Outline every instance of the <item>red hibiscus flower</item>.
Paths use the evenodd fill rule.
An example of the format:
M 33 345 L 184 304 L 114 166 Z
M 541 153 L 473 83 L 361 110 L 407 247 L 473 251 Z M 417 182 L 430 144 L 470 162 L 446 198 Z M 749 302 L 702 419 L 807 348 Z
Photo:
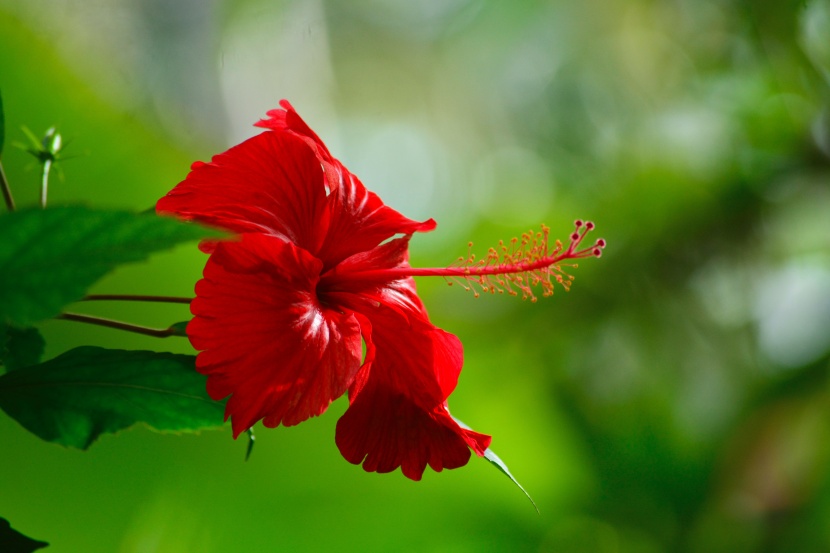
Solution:
M 435 229 L 435 221 L 416 222 L 388 207 L 340 163 L 286 101 L 258 125 L 268 130 L 214 157 L 210 163 L 194 163 L 188 177 L 157 203 L 157 211 L 228 229 L 240 235 L 237 240 L 205 245 L 211 254 L 190 307 L 194 316 L 186 331 L 198 353 L 196 369 L 207 375 L 207 390 L 214 399 L 229 397 L 226 408 L 235 437 L 261 420 L 266 427 L 289 426 L 324 412 L 332 401 L 348 391 L 349 407 L 336 426 L 336 444 L 345 458 L 369 471 L 390 472 L 400 467 L 407 477 L 419 481 L 427 464 L 435 471 L 465 465 L 472 450 L 483 456 L 491 437 L 461 427 L 449 414 L 446 400 L 456 386 L 463 360 L 462 344 L 456 337 L 432 325 L 416 292 L 408 261 L 408 245 L 411 234 Z
M 210 256 L 190 307 L 194 316 L 186 331 L 198 353 L 196 369 L 208 376 L 207 390 L 214 399 L 229 397 L 225 412 L 232 422 L 234 438 L 261 420 L 266 427 L 289 426 L 323 413 L 331 402 L 348 391 L 349 407 L 336 426 L 336 444 L 345 458 L 369 471 L 390 472 L 400 467 L 405 476 L 419 481 L 427 465 L 437 471 L 466 465 L 472 451 L 484 456 L 491 438 L 463 427 L 448 413 L 447 399 L 457 384 L 463 361 L 463 347 L 456 337 L 432 325 L 415 289 L 414 276 L 438 276 L 462 282 L 464 287 L 493 293 L 505 292 L 535 301 L 533 286 L 550 295 L 556 282 L 568 289 L 571 277 L 561 269 L 560 261 L 601 255 L 603 239 L 583 249 L 577 248 L 594 224 L 578 221 L 566 249 L 558 241 L 549 249 L 547 227 L 491 250 L 484 259 L 469 258 L 447 268 L 412 268 L 408 262 L 408 244 L 413 233 L 434 230 L 435 221 L 412 221 L 387 206 L 340 163 L 285 100 L 257 125 L 268 130 L 203 163 L 195 162 L 188 177 L 157 203 L 157 211 L 238 232 L 238 240 L 203 244 Z

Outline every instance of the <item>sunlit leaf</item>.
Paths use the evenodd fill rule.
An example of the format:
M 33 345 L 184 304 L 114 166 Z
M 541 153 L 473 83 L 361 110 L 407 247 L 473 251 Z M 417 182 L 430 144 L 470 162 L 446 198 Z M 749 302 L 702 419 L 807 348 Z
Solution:
M 217 231 L 153 214 L 141 214 L 124 211 L 94 209 L 82 206 L 68 206 L 59 208 L 21 210 L 0 216 L 0 308 L 0 322 L 23 326 L 57 315 L 64 306 L 81 298 L 91 285 L 119 264 L 143 260 L 152 253 L 169 248 L 183 242 L 222 235 Z
M 4 553 L 29 553 L 48 546 L 48 543 L 32 539 L 13 529 L 8 521 L 4 518 L 0 518 L 0 550 Z
M 45 342 L 39 331 L 35 328 L 25 328 L 21 329 L 5 325 L 0 325 L 0 363 L 9 371 L 35 364 L 39 362 L 45 348 Z
M 83 449 L 88 448 L 100 434 L 115 432 L 137 423 L 144 423 L 154 429 L 164 431 L 189 431 L 223 426 L 224 404 L 210 399 L 205 390 L 205 377 L 195 371 L 195 356 L 147 351 L 112 350 L 86 346 L 74 349 L 42 364 L 0 376 L 0 408 L 27 429 L 45 440 Z

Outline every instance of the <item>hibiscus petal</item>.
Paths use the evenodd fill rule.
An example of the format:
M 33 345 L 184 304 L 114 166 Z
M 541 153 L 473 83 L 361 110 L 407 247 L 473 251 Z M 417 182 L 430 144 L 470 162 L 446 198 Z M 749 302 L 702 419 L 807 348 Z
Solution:
M 433 219 L 422 222 L 415 221 L 404 216 L 384 203 L 376 194 L 366 189 L 357 177 L 343 168 L 341 173 L 342 179 L 338 186 L 332 186 L 332 191 L 329 197 L 329 212 L 330 222 L 326 239 L 321 249 L 320 258 L 325 260 L 325 269 L 331 268 L 339 262 L 357 253 L 369 250 L 397 234 L 411 235 L 415 232 L 425 232 L 433 230 L 437 225 Z
M 192 344 L 198 350 L 197 369 L 208 376 L 208 392 L 215 400 L 231 395 L 226 407 L 226 416 L 231 417 L 235 437 L 263 418 L 266 426 L 293 425 L 324 412 L 330 403 L 346 391 L 360 368 L 362 355 L 361 328 L 355 315 L 332 310 L 320 304 L 315 293 L 321 262 L 305 251 L 276 237 L 258 234 L 244 234 L 240 242 L 220 243 L 206 265 L 203 279 L 196 284 L 197 297 L 190 306 L 194 317 L 187 329 Z
M 373 346 L 374 358 L 370 368 L 360 374 L 349 391 L 350 407 L 337 423 L 336 442 L 343 456 L 354 464 L 362 464 L 366 471 L 389 472 L 400 467 L 407 477 L 418 481 L 427 465 L 438 471 L 465 465 L 469 458 L 469 446 L 481 456 L 489 443 L 490 437 L 460 427 L 448 413 L 446 399 L 456 386 L 463 361 L 463 348 L 457 337 L 445 332 L 414 312 L 408 318 L 383 305 L 359 311 L 372 323 L 371 338 L 366 342 Z
M 429 321 L 426 310 L 416 293 L 413 279 L 402 279 L 376 290 L 362 290 L 356 293 L 350 292 L 325 293 L 329 302 L 366 317 L 372 324 L 371 336 L 364 340 L 372 345 L 375 357 L 387 368 L 387 378 L 393 381 L 393 388 L 407 390 L 413 398 L 427 410 L 444 401 L 454 391 L 463 363 L 463 345 L 457 337 L 435 326 Z
M 313 253 L 318 251 L 328 228 L 328 211 L 324 178 L 317 155 L 303 140 L 290 133 L 265 132 L 213 157 L 211 163 L 195 162 L 188 176 L 156 204 L 157 212 L 174 214 L 185 219 L 191 219 L 237 232 L 261 232 L 281 237 Z
M 319 137 L 298 114 L 288 100 L 284 99 L 279 102 L 281 108 L 267 111 L 266 114 L 269 118 L 258 121 L 254 126 L 280 131 L 289 131 L 303 138 L 315 151 L 322 160 L 328 163 L 333 163 L 335 160 L 323 142 Z
M 357 373 L 349 389 L 350 396 L 356 396 L 365 385 L 368 379 L 376 354 L 376 349 L 372 337 L 372 325 L 369 320 L 358 312 L 353 312 L 360 326 L 361 332 L 365 347 L 365 351 L 363 365 Z
M 333 269 L 323 274 L 320 288 L 325 290 L 325 296 L 331 303 L 350 306 L 353 310 L 371 309 L 378 304 L 382 304 L 393 309 L 407 319 L 411 314 L 427 319 L 426 309 L 417 294 L 414 279 L 406 277 L 390 281 L 388 276 L 381 273 L 384 269 L 408 267 L 408 247 L 410 236 L 404 236 L 384 243 L 368 251 L 357 253 L 344 260 Z M 359 279 L 348 278 L 351 273 L 363 273 Z M 375 277 L 371 276 L 372 271 L 380 271 Z
M 444 402 L 456 387 L 463 363 L 463 347 L 461 341 L 454 335 L 434 326 L 427 320 L 419 318 L 410 318 L 406 327 L 395 322 L 396 317 L 389 316 L 384 309 L 379 309 L 377 313 L 370 314 L 369 318 L 373 323 L 373 340 L 376 345 L 376 363 L 383 363 L 387 368 L 385 378 L 394 389 L 403 390 L 426 410 Z
M 489 445 L 490 437 L 460 427 L 451 417 L 443 404 L 430 411 L 425 411 L 404 394 L 389 388 L 370 378 L 369 382 L 337 423 L 336 444 L 346 460 L 354 464 L 362 464 L 367 472 L 388 473 L 400 467 L 404 475 L 413 480 L 420 480 L 427 465 L 437 472 L 460 467 L 469 461 L 471 447 L 480 457 Z
M 408 266 L 408 247 L 411 236 L 408 235 L 391 240 L 371 249 L 355 253 L 338 264 L 330 273 L 332 282 L 336 281 L 339 277 L 350 273 Z M 363 282 L 374 282 L 369 279 Z M 386 282 L 381 279 L 380 283 Z
M 436 225 L 434 220 L 419 222 L 410 219 L 384 204 L 378 196 L 370 191 L 332 155 L 319 137 L 306 123 L 285 99 L 280 102 L 282 109 L 267 111 L 268 119 L 259 121 L 256 125 L 279 132 L 291 133 L 300 137 L 312 147 L 325 171 L 327 184 L 331 193 L 329 199 L 329 212 L 332 221 L 325 244 L 318 256 L 324 260 L 326 270 L 353 254 L 369 250 L 396 234 L 408 234 L 433 230 Z

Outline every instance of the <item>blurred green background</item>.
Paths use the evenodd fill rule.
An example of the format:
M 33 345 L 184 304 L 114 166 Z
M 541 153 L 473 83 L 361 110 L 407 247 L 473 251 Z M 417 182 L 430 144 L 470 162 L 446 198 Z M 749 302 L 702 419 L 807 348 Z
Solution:
M 232 441 L 229 429 L 179 437 L 136 428 L 103 438 L 85 453 L 42 442 L 6 417 L 0 417 L 0 516 L 57 552 L 307 551 L 530 552 L 830 552 L 830 85 L 830 0 L 422 0 L 293 0 L 0 0 L 0 84 L 6 109 L 7 142 L 24 141 L 23 124 L 38 134 L 55 124 L 68 143 L 49 201 L 146 209 L 187 174 L 189 165 L 258 132 L 250 125 L 283 98 L 289 99 L 339 158 L 388 203 L 413 218 L 435 217 L 440 228 L 412 241 L 413 264 L 447 266 L 473 241 L 477 252 L 545 222 L 564 239 L 576 217 L 592 219 L 609 245 L 602 259 L 581 262 L 572 291 L 532 304 L 505 297 L 477 298 L 437 281 L 418 281 L 434 322 L 463 339 L 466 369 L 450 402 L 454 414 L 478 430 L 493 434 L 493 447 L 537 501 L 541 516 L 508 481 L 483 460 L 412 483 L 401 474 L 371 475 L 341 459 L 332 437 L 343 399 L 321 417 L 290 429 L 260 430 L 252 459 L 244 463 L 245 443 Z M 206 258 L 190 246 L 114 273 L 96 286 L 95 292 L 190 295 Z M 55 320 L 41 325 L 50 357 L 80 344 L 193 352 L 183 339 L 157 340 Z M 183 307 L 84 305 L 73 309 L 161 327 L 188 317 Z M 19 204 L 36 203 L 39 175 L 29 155 L 8 146 L 2 160 Z

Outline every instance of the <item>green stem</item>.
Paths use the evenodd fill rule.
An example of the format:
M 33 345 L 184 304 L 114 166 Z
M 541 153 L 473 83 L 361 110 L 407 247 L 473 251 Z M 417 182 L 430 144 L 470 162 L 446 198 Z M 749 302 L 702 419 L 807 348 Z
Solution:
M 84 297 L 82 301 L 139 301 L 148 302 L 171 303 L 188 304 L 192 302 L 192 298 L 165 296 L 141 295 L 102 294 L 95 294 Z
M 2 163 L 0 163 L 0 186 L 2 189 L 5 202 L 8 210 L 13 212 L 15 209 L 15 205 L 9 184 L 6 177 L 2 167 Z
M 48 183 L 49 174 L 51 169 L 52 162 L 49 158 L 43 162 L 42 184 L 41 189 L 41 207 L 45 208 L 47 203 Z
M 165 338 L 171 336 L 181 335 L 180 331 L 173 327 L 162 329 L 156 329 L 112 320 L 93 316 L 71 313 L 64 313 L 55 317 L 58 319 L 79 322 L 121 330 L 159 338 Z

